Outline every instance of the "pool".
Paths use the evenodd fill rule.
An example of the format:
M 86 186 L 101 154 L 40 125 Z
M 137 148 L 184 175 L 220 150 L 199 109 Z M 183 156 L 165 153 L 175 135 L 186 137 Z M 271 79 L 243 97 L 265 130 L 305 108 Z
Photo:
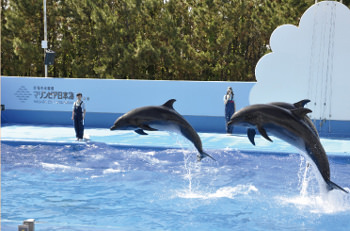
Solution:
M 147 138 L 128 131 L 112 132 L 107 129 L 87 129 L 86 133 L 90 134 L 90 141 L 85 143 L 74 142 L 74 129 L 65 127 L 39 127 L 14 125 L 2 127 L 1 174 L 2 230 L 17 230 L 17 226 L 25 219 L 32 218 L 36 219 L 36 230 L 68 230 L 72 231 L 101 230 L 336 230 L 348 230 L 350 223 L 350 196 L 335 190 L 325 195 L 320 194 L 314 175 L 296 149 L 275 138 L 273 144 L 257 136 L 255 148 L 244 135 L 229 136 L 221 134 L 200 133 L 205 150 L 217 160 L 217 163 L 207 158 L 200 163 L 196 162 L 196 149 L 182 137 L 164 132 L 151 132 Z M 329 157 L 332 181 L 347 189 L 350 189 L 350 140 L 321 139 Z

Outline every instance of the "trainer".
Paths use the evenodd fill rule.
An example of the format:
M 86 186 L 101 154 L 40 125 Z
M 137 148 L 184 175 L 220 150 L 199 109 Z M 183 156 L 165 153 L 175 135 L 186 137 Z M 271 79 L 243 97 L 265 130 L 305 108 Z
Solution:
M 234 98 L 234 93 L 231 87 L 228 87 L 226 94 L 224 96 L 225 111 L 226 129 L 227 134 L 232 134 L 233 130 L 233 126 L 232 125 L 228 126 L 227 123 L 228 122 L 230 121 L 231 116 L 235 113 L 236 109 Z
M 77 101 L 74 102 L 73 107 L 72 115 L 72 119 L 74 122 L 74 126 L 77 140 L 83 140 L 84 132 L 84 121 L 86 113 L 86 108 L 85 103 L 81 100 L 82 98 L 82 93 L 79 93 L 75 96 L 77 96 Z

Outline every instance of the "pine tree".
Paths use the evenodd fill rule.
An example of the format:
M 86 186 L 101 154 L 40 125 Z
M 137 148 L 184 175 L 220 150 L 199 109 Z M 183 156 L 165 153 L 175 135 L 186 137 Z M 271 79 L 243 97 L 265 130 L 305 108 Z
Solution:
M 255 67 L 259 59 L 270 51 L 268 47 L 270 35 L 277 26 L 287 23 L 298 25 L 301 16 L 307 8 L 314 4 L 314 0 L 280 0 L 276 1 L 264 0 L 167 0 L 163 1 L 155 0 L 54 0 L 47 3 L 48 46 L 56 52 L 55 64 L 49 67 L 49 76 L 62 77 L 87 78 L 157 79 L 184 80 L 255 81 Z M 44 52 L 40 45 L 43 39 L 43 7 L 41 1 L 21 1 L 1 0 L 1 24 L 2 28 L 1 45 L 1 70 L 3 75 L 28 76 L 44 76 Z M 350 0 L 343 0 L 344 4 L 350 6 Z
M 27 1 L 8 1 L 2 0 L 2 55 L 2 74 L 5 75 L 28 76 L 43 76 L 44 72 L 44 64 L 43 66 L 44 53 L 41 47 L 41 40 L 43 39 L 42 2 L 35 1 L 31 2 Z

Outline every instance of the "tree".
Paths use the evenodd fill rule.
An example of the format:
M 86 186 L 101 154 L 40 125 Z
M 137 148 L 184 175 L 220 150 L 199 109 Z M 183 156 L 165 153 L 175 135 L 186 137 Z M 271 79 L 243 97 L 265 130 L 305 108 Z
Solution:
M 2 49 L 1 53 L 2 57 L 2 72 L 4 75 L 35 76 L 41 76 L 44 72 L 43 60 L 44 54 L 41 48 L 41 42 L 43 35 L 42 27 L 43 29 L 42 4 L 37 1 L 10 1 L 2 0 Z
M 55 64 L 49 67 L 49 75 L 57 77 L 145 79 L 237 81 L 255 81 L 255 65 L 262 56 L 270 51 L 268 46 L 270 35 L 277 26 L 287 23 L 298 25 L 301 16 L 307 8 L 314 4 L 314 0 L 253 0 L 249 1 L 239 0 L 91 0 L 54 0 L 47 3 L 48 42 L 50 48 L 56 52 Z M 44 53 L 40 43 L 43 38 L 43 8 L 41 1 L 19 1 L 1 0 L 2 5 L 1 20 L 2 31 L 1 70 L 3 75 L 32 76 L 44 76 Z M 344 4 L 350 5 L 350 0 L 345 0 Z

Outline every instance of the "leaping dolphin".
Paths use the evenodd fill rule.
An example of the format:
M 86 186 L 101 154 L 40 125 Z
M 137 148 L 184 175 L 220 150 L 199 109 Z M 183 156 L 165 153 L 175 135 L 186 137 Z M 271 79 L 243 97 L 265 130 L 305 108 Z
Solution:
M 307 99 L 305 99 L 293 104 L 291 104 L 283 102 L 277 102 L 269 103 L 276 106 L 283 107 L 283 108 L 291 110 L 291 109 L 304 108 L 305 105 L 311 101 Z M 305 122 L 315 134 L 315 135 L 319 137 L 318 131 L 317 130 L 311 119 L 306 115 L 305 114 L 304 118 L 303 118 Z
M 126 113 L 117 119 L 114 124 L 109 130 L 123 130 L 136 129 L 135 132 L 141 135 L 148 135 L 144 130 L 148 131 L 167 130 L 165 131 L 174 130 L 179 131 L 182 135 L 192 142 L 199 153 L 197 156 L 198 161 L 205 157 L 209 157 L 214 160 L 216 160 L 208 154 L 203 151 L 201 139 L 197 133 L 189 123 L 173 108 L 173 103 L 177 100 L 171 99 L 160 106 L 149 106 L 137 108 Z
M 297 107 L 293 109 L 289 109 L 271 104 L 257 104 L 248 106 L 234 113 L 228 123 L 228 125 L 244 126 L 250 128 L 257 128 L 261 135 L 266 139 L 272 142 L 267 133 L 271 134 L 300 149 L 302 152 L 307 154 L 306 156 L 310 163 L 317 167 L 318 170 L 327 185 L 327 190 L 339 189 L 347 193 L 348 192 L 330 180 L 330 170 L 327 156 L 318 136 L 317 136 L 313 130 L 305 120 L 305 115 L 311 112 L 311 110 L 303 107 Z M 255 130 L 254 134 L 248 130 L 248 138 L 254 141 Z
M 305 99 L 293 104 L 292 104 L 284 102 L 277 102 L 269 103 L 269 104 L 281 107 L 287 109 L 292 110 L 290 109 L 304 108 L 305 105 L 311 101 L 307 99 Z M 312 121 L 306 114 L 303 119 L 306 124 L 314 133 L 318 138 L 319 136 L 317 130 Z M 255 145 L 254 137 L 256 133 L 255 129 L 253 128 L 248 128 L 247 132 L 248 136 L 249 139 L 252 144 Z

